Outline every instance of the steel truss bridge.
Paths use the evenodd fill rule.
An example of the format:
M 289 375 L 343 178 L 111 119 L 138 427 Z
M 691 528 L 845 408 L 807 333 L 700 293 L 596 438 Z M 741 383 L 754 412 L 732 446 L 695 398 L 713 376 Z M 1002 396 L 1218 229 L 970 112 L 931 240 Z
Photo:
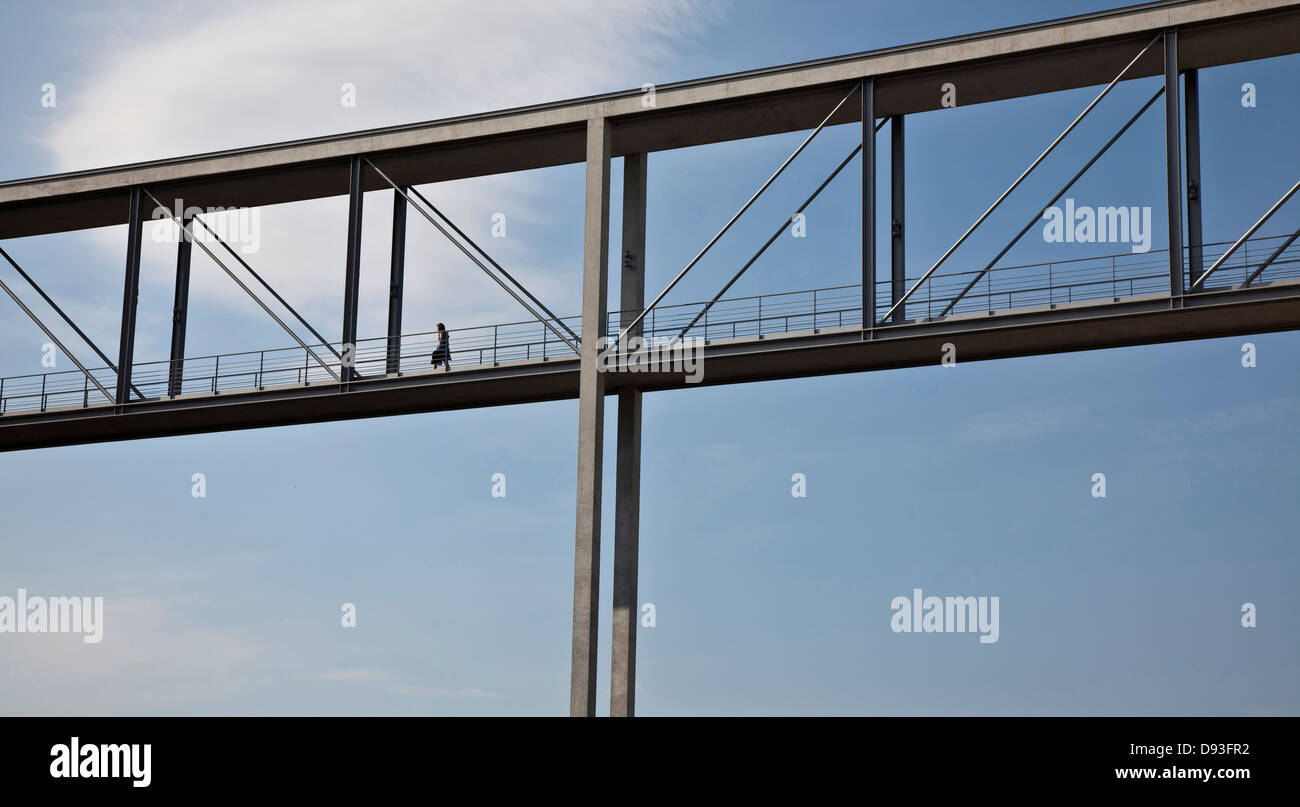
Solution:
M 595 714 L 604 397 L 618 396 L 611 715 L 634 714 L 642 393 L 688 386 L 683 372 L 601 372 L 599 339 L 662 345 L 701 339 L 704 385 L 936 364 L 948 342 L 965 361 L 1300 329 L 1300 228 L 1280 212 L 1300 187 L 1300 162 L 1277 188 L 1261 189 L 1257 220 L 1233 242 L 1205 243 L 1202 238 L 1198 70 L 1300 51 L 1300 3 L 1295 0 L 1167 0 L 1129 8 L 906 46 L 658 87 L 649 108 L 636 90 L 471 116 L 154 162 L 0 183 L 0 239 L 128 224 L 120 338 L 115 362 L 92 341 L 10 250 L 0 249 L 9 273 L 0 288 L 73 362 L 77 370 L 0 378 L 0 451 L 562 399 L 579 399 L 571 714 Z M 947 259 L 1121 81 L 1161 75 L 1164 83 L 1040 210 L 1053 206 L 1147 112 L 1157 105 L 1164 114 L 1168 233 L 1161 250 L 1015 266 L 1001 260 L 1040 219 L 1035 215 L 987 264 L 954 268 Z M 991 204 L 925 273 L 906 274 L 905 116 L 940 108 L 940 84 L 960 86 L 964 105 L 1092 86 L 1104 88 Z M 859 123 L 862 141 L 794 212 L 802 212 L 851 163 L 862 180 L 862 280 L 858 284 L 747 297 L 725 295 L 791 223 L 787 218 L 710 300 L 670 305 L 664 298 L 826 126 Z M 582 162 L 586 167 L 582 304 L 580 314 L 559 318 L 416 187 L 445 180 Z M 648 306 L 644 295 L 645 207 L 649 152 L 792 131 L 810 134 Z M 329 341 L 201 218 L 169 211 L 268 205 L 338 195 L 349 196 L 341 339 Z M 527 311 L 527 319 L 450 331 L 451 371 L 429 367 L 438 334 L 402 332 L 405 238 L 409 210 L 419 214 Z M 284 330 L 292 345 L 209 357 L 185 355 L 191 255 L 195 244 Z M 160 208 L 180 227 L 170 358 L 137 363 L 134 353 L 142 228 Z M 394 213 L 387 334 L 359 340 L 357 321 L 363 193 L 393 189 Z M 625 158 L 619 307 L 610 311 L 607 299 L 610 159 Z M 30 288 L 59 318 L 42 321 L 23 300 Z M 879 165 L 889 170 L 889 199 L 875 198 Z M 890 243 L 889 267 L 875 265 L 882 237 Z M 889 228 L 878 233 L 877 212 L 888 202 Z

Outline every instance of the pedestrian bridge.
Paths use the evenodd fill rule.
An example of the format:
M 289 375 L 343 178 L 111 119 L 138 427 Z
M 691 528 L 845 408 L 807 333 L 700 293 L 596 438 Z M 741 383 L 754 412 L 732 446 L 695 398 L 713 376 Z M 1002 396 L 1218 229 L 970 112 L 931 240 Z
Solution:
M 602 367 L 591 338 L 640 335 L 657 344 L 695 336 L 703 346 L 693 358 L 708 385 L 933 365 L 953 354 L 959 362 L 1300 329 L 1300 229 L 1279 212 L 1300 189 L 1293 153 L 1277 156 L 1279 182 L 1263 181 L 1247 203 L 1263 214 L 1231 243 L 1204 242 L 1199 79 L 1201 71 L 1300 52 L 1300 0 L 1159 0 L 1136 6 L 897 47 L 658 86 L 651 104 L 639 89 L 393 127 L 0 183 L 0 240 L 126 224 L 120 339 L 115 363 L 1 247 L 3 256 L 64 323 L 46 324 L 3 279 L 0 287 L 78 369 L 0 379 L 0 451 L 565 399 L 577 399 L 577 466 L 570 714 L 595 715 L 605 396 L 618 396 L 610 712 L 634 714 L 637 565 L 642 392 L 687 387 L 685 371 L 625 372 Z M 1094 109 L 1121 83 L 1143 79 L 1154 92 L 1050 200 L 1033 200 L 1032 210 L 1049 211 L 1145 113 L 1162 114 L 1165 193 L 1163 250 L 1007 267 L 1002 259 L 1041 220 L 1039 211 L 988 263 L 964 267 L 948 261 Z M 906 120 L 918 113 L 948 114 L 939 88 L 951 83 L 967 107 L 1083 88 L 1103 88 L 1009 184 L 989 189 L 990 204 L 923 273 L 913 275 L 906 248 Z M 580 316 L 558 317 L 419 191 L 437 182 L 580 163 L 585 170 Z M 648 155 L 673 149 L 812 130 L 653 301 L 644 300 Z M 347 195 L 341 339 L 330 342 L 231 247 L 187 235 L 209 225 L 192 210 L 251 208 Z M 451 371 L 430 368 L 436 334 L 402 332 L 407 210 L 414 210 L 527 311 L 520 321 L 460 328 L 450 333 Z M 798 216 L 856 159 L 862 227 L 843 235 L 861 242 L 860 284 L 741 297 L 728 292 Z M 707 301 L 674 305 L 668 295 L 825 127 L 855 125 L 855 147 L 759 249 Z M 285 348 L 191 357 L 185 345 L 191 250 L 197 244 L 294 342 Z M 143 226 L 153 210 L 169 215 L 179 231 L 171 348 L 166 361 L 137 363 L 134 356 Z M 377 339 L 360 339 L 357 330 L 363 212 L 367 191 L 393 191 L 388 329 Z M 623 188 L 618 311 L 608 298 L 612 159 L 622 158 Z M 81 340 L 75 353 L 58 340 L 66 326 Z
M 93 376 L 108 391 L 116 385 L 117 372 L 107 367 L 0 378 L 0 446 L 14 449 L 41 419 L 66 422 L 70 416 L 104 417 L 170 408 L 191 413 L 200 404 L 208 416 L 194 419 L 196 432 L 216 407 L 244 408 L 259 397 L 280 398 L 297 391 L 317 401 L 321 395 L 353 395 L 373 386 L 401 384 L 471 387 L 477 383 L 499 390 L 503 379 L 517 378 L 516 389 L 495 402 L 487 393 L 477 405 L 514 402 L 535 383 L 535 369 L 553 367 L 576 372 L 576 353 L 539 320 L 451 329 L 452 371 L 432 370 L 429 359 L 438 339 L 437 332 L 403 334 L 397 341 L 397 371 L 390 372 L 390 339 L 381 337 L 358 341 L 352 367 L 360 377 L 345 381 L 341 343 L 287 347 L 133 364 L 131 399 L 119 405 L 90 381 Z M 961 334 L 996 326 L 1014 314 L 1032 327 L 1083 316 L 1101 321 L 1154 301 L 1168 306 L 1168 257 L 1163 251 L 1129 252 L 1063 261 L 934 274 L 918 287 L 899 323 L 869 329 L 869 336 L 883 345 L 914 332 L 945 335 L 961 350 Z M 860 284 L 814 289 L 664 306 L 649 310 L 641 332 L 650 345 L 689 337 L 729 352 L 762 342 L 768 350 L 811 346 L 810 336 L 838 336 L 822 346 L 842 345 L 844 335 L 863 340 Z M 1193 297 L 1222 318 L 1223 333 L 1267 330 L 1271 323 L 1262 320 L 1236 328 L 1232 324 L 1238 304 L 1287 301 L 1300 306 L 1300 245 L 1293 234 L 1248 239 L 1215 273 L 1216 282 Z M 826 373 L 825 365 L 806 355 L 801 374 L 796 362 L 781 377 Z M 638 381 L 650 388 L 678 386 L 681 380 L 650 373 Z M 609 312 L 605 334 L 612 335 L 636 312 Z M 1203 261 L 1215 261 L 1232 245 L 1225 243 L 1205 244 Z M 135 436 L 128 428 L 104 431 L 102 440 Z M 890 288 L 877 289 L 879 311 L 889 307 Z M 562 318 L 581 337 L 581 316 Z M 1040 352 L 1031 341 L 1016 351 L 1015 356 Z M 1153 333 L 1138 341 L 1160 341 L 1172 335 Z M 710 383 L 710 366 L 704 365 L 703 382 Z M 432 391 L 428 409 L 440 408 Z M 979 275 L 977 286 L 957 297 Z M 958 360 L 978 358 L 960 351 Z M 712 383 L 737 380 L 723 375 Z M 574 397 L 549 393 L 545 398 Z M 928 361 L 938 363 L 937 350 Z

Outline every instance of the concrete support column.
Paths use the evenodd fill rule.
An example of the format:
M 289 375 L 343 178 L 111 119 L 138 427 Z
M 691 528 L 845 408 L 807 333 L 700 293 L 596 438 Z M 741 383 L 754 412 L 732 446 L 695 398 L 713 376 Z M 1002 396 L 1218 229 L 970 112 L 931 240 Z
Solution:
M 186 334 L 192 247 L 190 233 L 191 217 L 183 215 L 177 259 L 169 371 L 168 395 L 175 396 L 182 394 L 183 366 Z
M 606 318 L 610 141 L 610 125 L 606 118 L 593 118 L 588 121 L 587 139 L 579 406 L 577 496 L 575 543 L 574 607 L 571 661 L 571 716 L 594 716 L 596 699 L 601 512 L 605 377 L 598 367 L 599 338 L 604 335 Z
M 123 299 L 116 393 L 116 403 L 120 405 L 126 403 L 130 396 L 140 272 L 142 229 L 142 194 L 140 186 L 133 186 L 129 192 L 128 236 Z
M 1167 201 L 1170 295 L 1177 305 L 1181 305 L 1184 288 L 1183 245 L 1182 240 L 1182 205 L 1180 103 L 1177 38 L 1177 30 L 1167 29 L 1163 37 L 1165 64 L 1165 94 Z
M 635 712 L 636 643 L 639 611 L 638 595 L 639 510 L 642 394 L 639 389 L 619 391 L 618 403 L 612 639 L 610 710 L 611 717 L 633 717 Z M 644 306 L 645 268 L 647 154 L 629 154 L 624 157 L 624 182 L 622 236 L 622 268 L 620 274 L 620 330 L 627 327 Z M 637 324 L 628 337 L 642 335 L 641 322 Z

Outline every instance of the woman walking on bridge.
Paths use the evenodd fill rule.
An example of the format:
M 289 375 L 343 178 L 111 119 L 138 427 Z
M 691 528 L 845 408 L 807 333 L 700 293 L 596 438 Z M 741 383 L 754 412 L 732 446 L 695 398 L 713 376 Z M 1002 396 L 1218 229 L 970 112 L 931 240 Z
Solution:
M 438 346 L 432 354 L 432 364 L 435 369 L 441 364 L 445 364 L 445 371 L 450 371 L 450 365 L 449 335 L 444 323 L 437 323 L 437 331 L 439 338 Z

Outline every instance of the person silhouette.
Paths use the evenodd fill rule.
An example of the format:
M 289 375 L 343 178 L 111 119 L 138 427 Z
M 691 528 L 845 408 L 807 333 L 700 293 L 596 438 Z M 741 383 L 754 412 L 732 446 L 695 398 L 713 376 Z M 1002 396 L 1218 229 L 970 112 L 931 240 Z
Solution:
M 444 323 L 437 323 L 437 331 L 439 339 L 438 344 L 432 355 L 432 364 L 435 369 L 442 365 L 445 371 L 450 371 L 450 365 L 449 334 Z

